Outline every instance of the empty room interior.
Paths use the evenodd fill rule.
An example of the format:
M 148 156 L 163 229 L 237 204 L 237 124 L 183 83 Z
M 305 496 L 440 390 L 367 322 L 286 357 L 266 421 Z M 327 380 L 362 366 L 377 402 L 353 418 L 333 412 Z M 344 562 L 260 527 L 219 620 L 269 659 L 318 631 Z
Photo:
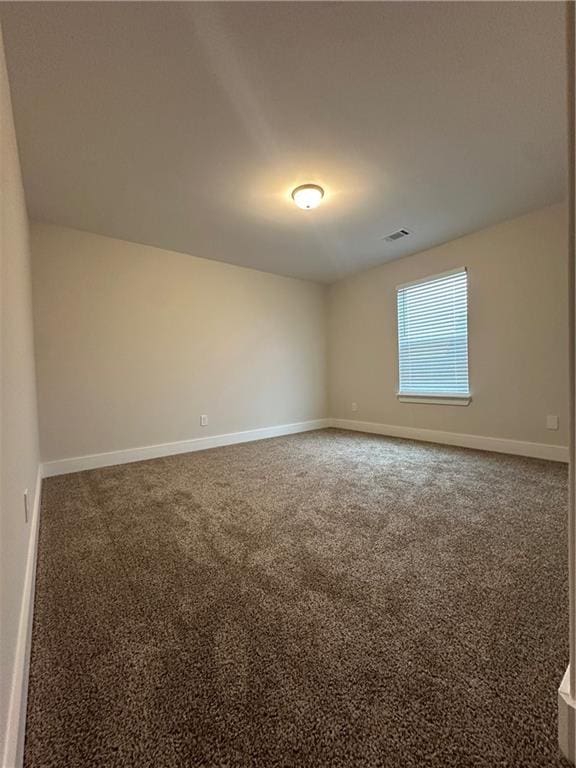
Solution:
M 3 768 L 412 768 L 569 767 L 576 755 L 576 532 L 574 496 L 574 7 L 564 2 L 2 2 L 0 44 L 0 754 Z

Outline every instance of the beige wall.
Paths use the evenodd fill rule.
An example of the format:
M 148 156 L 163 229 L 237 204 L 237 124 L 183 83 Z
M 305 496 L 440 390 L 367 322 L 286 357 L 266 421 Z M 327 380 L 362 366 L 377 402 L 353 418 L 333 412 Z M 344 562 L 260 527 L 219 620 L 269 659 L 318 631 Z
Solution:
M 326 415 L 326 288 L 314 283 L 282 277 L 182 254 L 44 224 L 32 225 L 33 270 L 42 458 L 47 461 L 321 418 Z M 208 414 L 209 427 L 200 427 L 200 414 Z
M 7 721 L 12 677 L 15 666 L 19 622 L 23 598 L 28 546 L 31 525 L 25 523 L 23 498 L 24 490 L 29 489 L 30 506 L 32 511 L 38 466 L 38 453 L 34 364 L 32 329 L 28 228 L 1 36 L 0 31 L 0 559 L 0 755 L 5 754 Z
M 332 285 L 329 292 L 329 408 L 332 417 L 560 445 L 568 445 L 568 346 L 567 223 L 565 206 L 560 205 L 543 209 L 415 255 L 361 273 Z M 472 402 L 468 407 L 403 403 L 397 401 L 397 355 L 395 286 L 461 266 L 469 269 L 469 359 Z M 557 414 L 560 418 L 559 432 L 545 430 L 546 414 Z M 359 405 L 356 414 L 351 411 L 352 401 Z
M 318 285 L 45 224 L 33 224 L 32 233 L 42 458 L 47 461 L 320 418 L 326 415 L 325 389 L 328 384 L 330 416 L 386 424 L 559 445 L 567 445 L 567 258 L 565 207 L 553 206 L 412 256 L 357 274 L 326 289 Z M 469 407 L 399 403 L 396 398 L 397 366 L 395 304 L 395 285 L 460 266 L 468 266 L 470 295 L 470 374 L 473 399 Z M 547 413 L 560 416 L 559 431 L 544 428 Z M 198 426 L 201 413 L 209 414 L 209 427 Z M 326 329 L 329 348 L 328 372 L 325 357 Z M 328 329 L 325 324 L 325 293 L 328 297 Z

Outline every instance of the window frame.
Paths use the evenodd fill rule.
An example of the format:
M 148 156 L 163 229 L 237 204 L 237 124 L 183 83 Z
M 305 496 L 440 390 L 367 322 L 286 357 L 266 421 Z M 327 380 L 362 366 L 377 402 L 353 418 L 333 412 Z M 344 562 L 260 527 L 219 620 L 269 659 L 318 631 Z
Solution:
M 472 400 L 472 394 L 470 384 L 470 366 L 469 361 L 470 355 L 469 344 L 470 294 L 469 290 L 470 284 L 469 268 L 462 266 L 397 285 L 394 294 L 395 302 L 394 306 L 395 310 L 396 345 L 397 352 L 396 359 L 397 363 L 396 380 L 396 396 L 399 402 L 404 403 L 461 406 L 468 406 Z M 434 281 L 452 275 L 460 274 L 464 272 L 466 276 L 467 289 L 466 306 L 467 336 L 466 360 L 468 373 L 468 393 L 416 393 L 404 392 L 400 390 L 400 338 L 399 327 L 398 294 L 400 290 Z

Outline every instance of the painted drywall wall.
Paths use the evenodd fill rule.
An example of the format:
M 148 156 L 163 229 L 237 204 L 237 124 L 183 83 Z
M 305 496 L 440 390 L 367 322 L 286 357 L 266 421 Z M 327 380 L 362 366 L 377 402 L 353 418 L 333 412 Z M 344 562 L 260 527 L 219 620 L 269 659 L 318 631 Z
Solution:
M 323 418 L 326 414 L 326 287 L 310 282 L 287 278 L 191 256 L 45 224 L 32 225 L 33 276 L 41 442 L 41 456 L 46 461 Z M 208 427 L 200 427 L 200 414 L 208 415 Z
M 568 270 L 567 213 L 565 205 L 552 206 L 425 251 L 355 275 L 330 286 L 328 299 L 329 335 L 329 405 L 331 417 L 564 446 L 568 444 Z M 405 403 L 397 400 L 396 285 L 463 266 L 469 269 L 469 366 L 472 401 L 469 407 Z M 550 431 L 545 428 L 546 414 L 559 415 L 560 430 Z M 357 411 L 352 411 L 351 403 L 357 403 Z
M 22 663 L 22 649 L 19 637 L 29 543 L 31 534 L 31 520 L 25 521 L 23 495 L 25 488 L 29 491 L 30 514 L 33 510 L 38 468 L 38 443 L 31 298 L 30 264 L 27 217 L 12 115 L 11 103 L 0 30 L 0 334 L 0 746 L 4 766 L 12 768 L 17 752 L 17 718 L 21 690 L 12 699 L 12 729 L 8 732 L 12 687 L 17 665 Z

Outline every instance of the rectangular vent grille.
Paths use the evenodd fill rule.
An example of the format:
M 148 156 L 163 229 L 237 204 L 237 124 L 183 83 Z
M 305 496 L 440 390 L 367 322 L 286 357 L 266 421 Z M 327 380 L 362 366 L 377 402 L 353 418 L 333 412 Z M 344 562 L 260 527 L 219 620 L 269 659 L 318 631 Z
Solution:
M 407 229 L 402 228 L 384 237 L 385 242 L 393 242 L 403 238 L 411 234 Z

